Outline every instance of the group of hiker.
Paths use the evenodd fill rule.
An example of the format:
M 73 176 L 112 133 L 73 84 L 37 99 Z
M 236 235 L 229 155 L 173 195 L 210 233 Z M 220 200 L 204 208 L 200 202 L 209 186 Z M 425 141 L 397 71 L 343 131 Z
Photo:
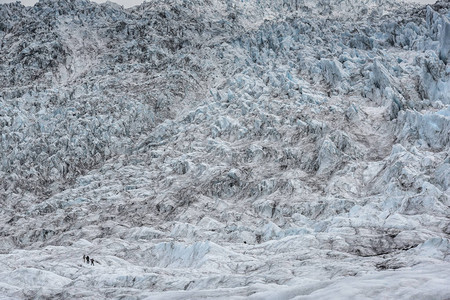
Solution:
M 89 258 L 89 256 L 85 255 L 83 255 L 83 262 L 87 263 L 87 264 L 91 263 L 89 264 L 94 265 L 94 260 L 93 258 Z

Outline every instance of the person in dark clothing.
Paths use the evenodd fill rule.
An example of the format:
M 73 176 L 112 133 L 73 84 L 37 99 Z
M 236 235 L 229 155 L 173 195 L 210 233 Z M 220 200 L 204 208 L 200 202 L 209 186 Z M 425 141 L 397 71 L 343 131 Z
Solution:
M 89 260 L 89 256 L 86 256 L 86 263 L 89 263 L 90 259 Z
M 91 258 L 91 265 L 94 265 L 94 260 L 95 259 Z

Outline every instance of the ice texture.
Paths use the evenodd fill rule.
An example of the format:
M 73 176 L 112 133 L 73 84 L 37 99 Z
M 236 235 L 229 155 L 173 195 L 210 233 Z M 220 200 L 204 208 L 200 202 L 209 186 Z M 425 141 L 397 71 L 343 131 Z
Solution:
M 448 299 L 450 270 L 450 96 L 449 33 L 450 5 L 447 0 L 424 6 L 391 0 L 155 0 L 127 9 L 111 2 L 99 4 L 85 0 L 40 0 L 33 8 L 18 3 L 0 4 L 0 299 L 266 299 Z M 95 259 L 94 266 L 82 262 L 84 253 Z

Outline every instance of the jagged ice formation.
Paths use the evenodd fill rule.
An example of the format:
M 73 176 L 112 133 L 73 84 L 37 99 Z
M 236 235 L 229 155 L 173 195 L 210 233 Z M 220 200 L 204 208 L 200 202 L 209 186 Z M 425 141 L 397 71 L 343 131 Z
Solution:
M 449 141 L 450 133 L 450 2 L 441 0 L 428 7 L 388 0 L 247 0 L 155 0 L 127 10 L 113 3 L 98 4 L 84 0 L 41 0 L 32 8 L 16 3 L 0 5 L 0 295 L 6 299 L 84 298 L 89 299 L 328 299 L 365 298 L 450 299 L 450 201 L 449 196 L 450 174 Z M 94 267 L 82 263 L 83 253 L 100 261 Z

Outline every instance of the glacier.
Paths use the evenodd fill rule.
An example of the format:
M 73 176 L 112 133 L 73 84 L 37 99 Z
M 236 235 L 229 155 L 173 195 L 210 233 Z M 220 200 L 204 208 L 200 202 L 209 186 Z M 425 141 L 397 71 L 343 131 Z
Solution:
M 450 2 L 442 0 L 428 6 L 391 0 L 152 0 L 128 9 L 111 2 L 99 4 L 85 0 L 41 0 L 30 8 L 19 2 L 0 5 L 0 299 L 380 299 L 450 299 L 450 147 Z M 83 263 L 84 253 L 97 261 L 94 266 Z

